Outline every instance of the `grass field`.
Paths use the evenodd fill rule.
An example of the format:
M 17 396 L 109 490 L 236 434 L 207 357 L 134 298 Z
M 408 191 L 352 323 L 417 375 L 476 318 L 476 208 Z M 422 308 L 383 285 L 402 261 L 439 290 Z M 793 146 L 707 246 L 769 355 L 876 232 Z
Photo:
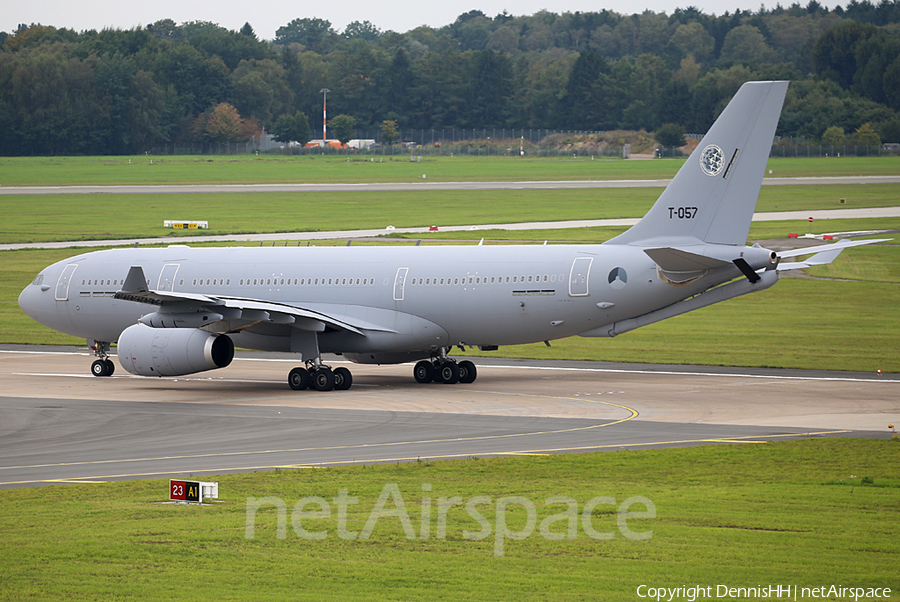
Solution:
M 288 183 L 367 182 L 402 182 L 421 181 L 424 175 L 431 181 L 500 181 L 650 179 L 672 178 L 685 159 L 636 160 L 576 158 L 423 157 L 422 162 L 412 162 L 407 155 L 390 157 L 370 156 L 311 156 L 297 157 L 234 155 L 227 156 L 51 157 L 0 158 L 0 186 L 130 184 Z M 773 177 L 845 176 L 900 174 L 900 156 L 894 157 L 792 158 L 771 158 L 767 168 Z
M 210 219 L 213 228 L 203 234 L 372 228 L 570 219 L 642 216 L 661 192 L 655 189 L 640 189 L 402 193 L 342 193 L 264 194 L 0 196 L 0 210 L 6 218 L 0 226 L 0 242 L 152 237 L 174 233 L 162 227 L 163 219 Z M 900 272 L 897 247 L 851 249 L 831 266 L 808 271 L 811 276 L 851 280 L 855 282 L 786 281 L 771 290 L 638 330 L 615 339 L 566 339 L 548 349 L 542 345 L 503 348 L 502 356 L 598 360 L 900 371 L 900 328 L 894 316 Z M 429 158 L 421 164 L 400 160 L 383 164 L 330 157 L 167 157 L 154 159 L 154 166 L 174 181 L 192 183 L 212 181 L 298 181 L 300 167 L 311 181 L 352 181 L 348 170 L 384 170 L 375 179 L 390 182 L 428 166 L 439 166 L 447 180 L 479 179 L 488 180 L 598 178 L 598 170 L 614 178 L 670 178 L 681 161 L 566 161 L 542 159 Z M 79 250 L 0 252 L 0 343 L 79 344 L 78 339 L 52 332 L 28 319 L 15 304 L 19 292 L 44 266 L 80 252 Z M 150 168 L 149 157 L 95 158 L 0 159 L 0 181 L 41 183 L 142 183 L 126 175 Z M 900 196 L 900 185 L 762 187 L 758 211 L 894 206 Z M 569 230 L 440 232 L 418 237 L 441 245 L 450 241 L 523 242 L 603 242 L 624 228 L 586 228 Z M 900 172 L 899 158 L 772 159 L 769 166 L 778 176 L 892 174 Z M 900 228 L 900 220 L 818 220 L 812 227 L 815 232 Z M 759 222 L 751 228 L 751 241 L 785 237 L 790 232 L 807 232 L 808 222 Z M 389 244 L 413 244 L 400 238 Z
M 220 483 L 220 501 L 203 507 L 167 504 L 167 481 L 152 480 L 0 490 L 0 600 L 150 600 L 183 597 L 195 600 L 640 600 L 637 587 L 721 586 L 749 588 L 770 586 L 892 588 L 891 599 L 898 599 L 900 440 L 811 439 L 801 441 L 582 454 L 339 467 L 203 477 Z M 501 348 L 502 356 L 814 368 L 900 372 L 900 245 L 880 245 L 848 250 L 832 265 L 807 271 L 810 277 L 785 279 L 771 289 L 646 327 L 613 339 L 570 339 L 542 345 Z M 494 222 L 642 215 L 660 189 L 635 189 L 597 199 L 578 191 L 450 195 L 300 195 L 233 195 L 110 197 L 0 197 L 0 241 L 152 236 L 163 232 L 162 219 L 212 219 L 215 231 L 269 231 Z M 128 158 L 0 159 L 0 185 L 305 181 L 409 181 L 427 172 L 429 179 L 466 180 L 661 178 L 673 175 L 680 161 L 469 160 L 444 158 L 367 164 L 331 158 L 237 160 L 229 158 L 136 157 Z M 0 251 L 0 343 L 84 343 L 33 323 L 16 306 L 17 295 L 43 267 L 81 250 Z M 841 196 L 853 206 L 895 206 L 900 186 L 764 187 L 758 210 L 836 208 Z M 604 241 L 622 231 L 613 227 L 575 230 L 439 233 L 430 244 L 524 241 Z M 898 159 L 772 160 L 769 167 L 782 176 L 882 174 L 900 172 Z M 335 500 L 343 489 L 360 502 L 347 508 L 347 529 L 362 532 L 379 498 L 393 483 L 404 501 L 414 534 L 409 538 L 390 500 L 368 539 L 340 539 Z M 246 538 L 248 498 L 281 498 L 287 510 L 284 538 L 280 539 L 274 506 L 257 511 L 253 538 Z M 817 232 L 900 228 L 897 219 L 815 222 Z M 445 536 L 438 530 L 440 497 L 470 501 L 481 496 L 486 528 L 460 505 L 447 511 Z M 806 229 L 807 223 L 769 222 L 752 225 L 750 240 L 777 238 Z M 294 506 L 306 496 L 320 496 L 333 510 L 329 519 L 305 516 Z M 656 517 L 619 517 L 615 510 L 635 496 L 652 503 Z M 512 503 L 501 515 L 499 499 L 516 495 L 536 505 L 532 530 L 524 505 Z M 297 527 L 326 533 L 322 540 L 303 539 Z M 595 504 L 585 523 L 583 509 L 600 495 L 616 502 Z M 624 537 L 619 518 L 633 532 L 652 536 L 640 540 Z M 384 244 L 412 245 L 413 240 L 391 237 Z M 487 530 L 484 539 L 468 540 L 464 533 Z M 502 523 L 522 538 L 503 537 Z M 593 539 L 586 526 L 612 538 Z M 854 599 L 841 594 L 817 599 Z M 546 503 L 562 495 L 568 503 Z M 760 599 L 746 595 L 718 599 Z M 574 503 L 576 514 L 562 515 Z M 642 501 L 632 511 L 650 508 Z
M 0 596 L 4 599 L 129 600 L 146 599 L 239 600 L 638 600 L 637 587 L 727 586 L 748 588 L 769 586 L 893 588 L 891 599 L 899 599 L 898 554 L 900 440 L 813 439 L 804 441 L 501 459 L 480 459 L 284 471 L 203 478 L 220 482 L 220 501 L 203 507 L 166 504 L 168 483 L 162 479 L 0 491 L 0 528 L 3 534 L 0 561 Z M 343 488 L 359 503 L 347 505 L 346 530 L 360 533 L 388 485 L 394 484 L 411 522 L 412 538 L 403 530 L 396 499 L 389 498 L 368 539 L 340 539 L 335 499 Z M 283 540 L 278 538 L 274 505 L 256 512 L 252 539 L 247 538 L 247 498 L 280 497 L 288 510 Z M 626 527 L 645 540 L 623 537 L 616 514 L 625 500 L 636 496 L 649 500 L 656 513 L 626 520 Z M 464 503 L 482 495 L 490 499 L 476 507 L 488 524 L 481 525 L 460 505 L 448 510 L 444 537 L 437 529 L 439 499 L 456 496 Z M 303 517 L 320 506 L 293 507 L 305 496 L 319 496 L 332 508 L 330 518 Z M 500 499 L 519 495 L 535 505 L 535 527 L 528 529 L 525 505 L 511 504 L 499 513 Z M 594 539 L 584 527 L 583 508 L 598 495 L 616 500 L 594 506 L 587 525 L 610 539 Z M 576 519 L 570 526 L 565 504 L 545 502 L 556 495 L 575 503 Z M 326 535 L 321 540 L 300 538 L 296 526 Z M 552 518 L 545 531 L 563 539 L 542 537 L 539 524 Z M 521 538 L 504 537 L 497 518 Z M 483 540 L 466 539 L 465 534 L 487 530 Z M 644 501 L 629 509 L 641 513 L 648 507 Z
M 0 225 L 0 244 L 73 240 L 113 240 L 154 237 L 279 232 L 305 232 L 396 227 L 416 227 L 587 219 L 635 218 L 644 215 L 662 192 L 658 187 L 649 189 L 456 191 L 408 192 L 363 192 L 224 194 L 60 195 L 38 196 L 0 195 L 0 211 L 6 218 Z M 852 188 L 816 185 L 763 187 L 756 211 L 782 211 L 895 206 L 900 195 L 900 184 L 876 184 Z M 210 230 L 176 231 L 162 226 L 165 219 L 209 220 Z M 792 228 L 805 234 L 809 224 L 803 220 Z
M 195 194 L 0 196 L 0 244 L 43 241 L 120 239 L 176 235 L 162 224 L 166 219 L 209 220 L 211 229 L 196 234 L 224 234 L 424 226 L 475 225 L 505 222 L 638 217 L 645 213 L 662 191 L 658 188 L 645 189 L 460 191 L 408 192 L 258 193 Z M 683 160 L 625 161 L 438 157 L 421 164 L 398 160 L 382 163 L 336 157 L 156 157 L 152 166 L 146 157 L 0 158 L 0 185 L 36 185 L 186 183 L 347 182 L 401 182 L 421 180 L 423 167 L 429 167 L 431 181 L 498 181 L 604 179 L 656 179 L 673 177 Z M 820 185 L 762 187 L 757 211 L 779 211 L 894 206 L 900 196 L 900 184 L 875 184 L 851 186 Z M 841 159 L 771 159 L 769 167 L 777 176 L 848 175 L 894 175 L 900 172 L 900 157 L 861 159 L 850 157 Z M 150 177 L 147 172 L 163 173 L 160 178 Z

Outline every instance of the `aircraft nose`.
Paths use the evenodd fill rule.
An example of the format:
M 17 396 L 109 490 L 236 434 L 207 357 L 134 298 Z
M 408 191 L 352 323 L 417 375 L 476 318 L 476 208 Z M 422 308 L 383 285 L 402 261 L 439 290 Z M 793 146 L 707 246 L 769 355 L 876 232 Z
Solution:
M 47 305 L 52 298 L 51 286 L 45 282 L 40 275 L 34 281 L 23 289 L 18 298 L 18 305 L 28 316 L 37 321 L 43 323 L 42 316 L 45 312 L 41 310 Z

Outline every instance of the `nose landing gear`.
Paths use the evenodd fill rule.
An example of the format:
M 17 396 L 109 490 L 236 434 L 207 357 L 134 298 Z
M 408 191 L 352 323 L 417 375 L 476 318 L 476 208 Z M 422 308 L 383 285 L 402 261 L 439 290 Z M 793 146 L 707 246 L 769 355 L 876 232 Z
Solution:
M 114 374 L 115 366 L 109 358 L 110 342 L 102 342 L 87 340 L 88 346 L 99 359 L 95 360 L 91 366 L 91 372 L 94 376 L 101 377 L 107 377 Z

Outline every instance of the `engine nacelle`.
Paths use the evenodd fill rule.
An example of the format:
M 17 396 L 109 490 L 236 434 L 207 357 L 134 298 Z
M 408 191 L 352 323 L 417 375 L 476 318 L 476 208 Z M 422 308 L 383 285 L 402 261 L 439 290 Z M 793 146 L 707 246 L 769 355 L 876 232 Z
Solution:
M 124 369 L 134 374 L 146 376 L 180 376 L 228 366 L 234 357 L 234 345 L 229 337 L 191 328 L 173 328 L 157 329 L 141 324 L 135 324 L 122 332 L 118 341 L 118 359 Z

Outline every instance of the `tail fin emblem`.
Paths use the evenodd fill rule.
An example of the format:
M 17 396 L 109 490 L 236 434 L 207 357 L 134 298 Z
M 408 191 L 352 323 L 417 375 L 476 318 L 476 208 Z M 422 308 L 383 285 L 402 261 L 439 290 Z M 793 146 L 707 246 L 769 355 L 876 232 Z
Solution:
M 721 172 L 724 166 L 724 155 L 722 149 L 716 145 L 712 144 L 704 148 L 700 156 L 700 165 L 703 172 L 710 176 L 716 176 Z

